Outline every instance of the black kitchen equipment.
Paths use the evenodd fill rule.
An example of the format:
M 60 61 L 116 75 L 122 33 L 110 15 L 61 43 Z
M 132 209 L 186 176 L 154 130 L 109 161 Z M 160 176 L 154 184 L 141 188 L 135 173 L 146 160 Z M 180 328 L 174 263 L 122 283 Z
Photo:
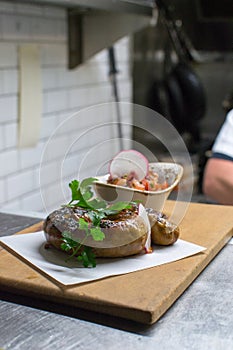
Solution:
M 114 47 L 113 46 L 108 49 L 109 67 L 109 75 L 112 85 L 114 98 L 115 98 L 116 105 L 117 123 L 118 136 L 119 140 L 119 144 L 120 150 L 123 150 L 123 136 L 121 122 L 121 116 L 119 102 L 118 88 L 117 81 L 117 75 L 118 71 L 116 67 L 116 63 Z
M 152 85 L 149 93 L 148 102 L 149 106 L 170 119 L 180 133 L 189 132 L 195 142 L 200 141 L 200 121 L 204 116 L 206 108 L 206 99 L 204 89 L 200 79 L 195 72 L 191 65 L 193 58 L 185 37 L 180 28 L 178 29 L 176 24 L 171 15 L 169 10 L 163 0 L 156 0 L 156 4 L 159 10 L 163 22 L 167 29 L 170 39 L 178 60 L 179 61 L 175 63 L 167 57 L 172 53 L 165 50 L 165 60 L 163 81 L 155 82 Z M 164 99 L 165 97 L 169 112 L 167 115 L 162 113 L 166 111 L 160 107 L 164 105 Z M 164 96 L 163 101 L 157 102 L 159 98 L 162 94 Z M 153 104 L 153 94 L 155 97 L 155 101 Z M 156 102 L 158 107 L 156 109 Z

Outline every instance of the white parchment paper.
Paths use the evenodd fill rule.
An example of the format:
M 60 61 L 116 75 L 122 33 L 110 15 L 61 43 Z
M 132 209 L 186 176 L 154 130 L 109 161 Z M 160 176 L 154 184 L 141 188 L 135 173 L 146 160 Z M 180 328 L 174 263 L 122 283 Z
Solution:
M 59 251 L 54 248 L 45 249 L 45 237 L 43 231 L 39 232 L 17 235 L 1 237 L 0 242 L 7 249 L 16 253 L 19 257 L 23 257 L 24 262 L 28 262 L 36 267 L 50 277 L 64 285 L 78 284 L 116 275 L 124 274 L 153 267 L 159 265 L 172 262 L 204 251 L 207 248 L 179 239 L 174 245 L 165 247 L 154 246 L 151 254 L 143 254 L 125 258 L 109 259 L 97 259 L 97 266 L 94 268 L 85 268 L 74 259 L 67 260 L 67 254 Z

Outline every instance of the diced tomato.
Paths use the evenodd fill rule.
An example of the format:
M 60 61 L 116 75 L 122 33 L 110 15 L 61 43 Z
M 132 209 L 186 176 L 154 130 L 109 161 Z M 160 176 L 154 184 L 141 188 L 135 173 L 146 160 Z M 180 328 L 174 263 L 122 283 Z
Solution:
M 112 179 L 114 178 L 109 177 L 108 182 L 116 185 L 121 186 L 132 188 L 143 191 L 145 190 L 148 191 L 154 191 L 163 190 L 169 187 L 169 185 L 166 180 L 162 183 L 158 183 L 158 174 L 154 173 L 155 172 L 150 171 L 148 175 L 142 180 L 140 181 L 136 178 L 134 173 L 132 171 L 130 174 L 122 176 L 123 177 Z
M 149 191 L 150 185 L 149 186 L 149 181 L 145 179 L 143 179 L 142 182 L 143 185 L 145 190 L 148 191 Z
M 169 186 L 166 180 L 162 185 L 161 183 L 161 189 L 165 189 L 169 187 Z

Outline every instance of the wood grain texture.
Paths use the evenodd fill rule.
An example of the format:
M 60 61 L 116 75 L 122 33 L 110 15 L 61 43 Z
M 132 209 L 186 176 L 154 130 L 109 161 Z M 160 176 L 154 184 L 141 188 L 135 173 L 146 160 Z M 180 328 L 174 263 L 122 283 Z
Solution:
M 161 316 L 183 292 L 229 240 L 232 235 L 232 227 L 233 207 L 191 203 L 183 221 L 180 226 L 181 232 L 181 238 L 206 247 L 206 251 L 184 259 L 145 270 L 101 280 L 76 286 L 62 286 L 54 283 L 30 266 L 3 249 L 0 253 L 0 289 L 34 297 L 71 305 L 75 308 L 82 308 L 137 321 L 146 324 L 151 324 L 157 321 Z M 36 225 L 20 232 L 24 233 L 40 230 L 41 224 Z

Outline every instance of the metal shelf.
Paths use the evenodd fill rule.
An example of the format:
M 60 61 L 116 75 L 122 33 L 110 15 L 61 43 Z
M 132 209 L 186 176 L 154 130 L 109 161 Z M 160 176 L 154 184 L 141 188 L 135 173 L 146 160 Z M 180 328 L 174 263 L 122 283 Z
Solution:
M 38 4 L 42 4 L 51 5 L 69 8 L 74 9 L 78 8 L 82 8 L 100 10 L 105 10 L 110 12 L 114 12 L 129 13 L 141 15 L 146 15 L 150 16 L 152 13 L 154 0 L 151 0 L 96 0 L 19 0 L 23 3 Z M 14 1 L 16 0 L 11 0 Z
M 114 42 L 123 37 L 143 28 L 149 24 L 154 13 L 154 0 L 64 0 L 10 0 L 13 2 L 35 5 L 45 5 L 61 7 L 67 10 L 68 30 L 68 47 L 69 61 L 68 65 L 69 69 L 73 69 L 84 62 L 102 49 L 112 46 Z

